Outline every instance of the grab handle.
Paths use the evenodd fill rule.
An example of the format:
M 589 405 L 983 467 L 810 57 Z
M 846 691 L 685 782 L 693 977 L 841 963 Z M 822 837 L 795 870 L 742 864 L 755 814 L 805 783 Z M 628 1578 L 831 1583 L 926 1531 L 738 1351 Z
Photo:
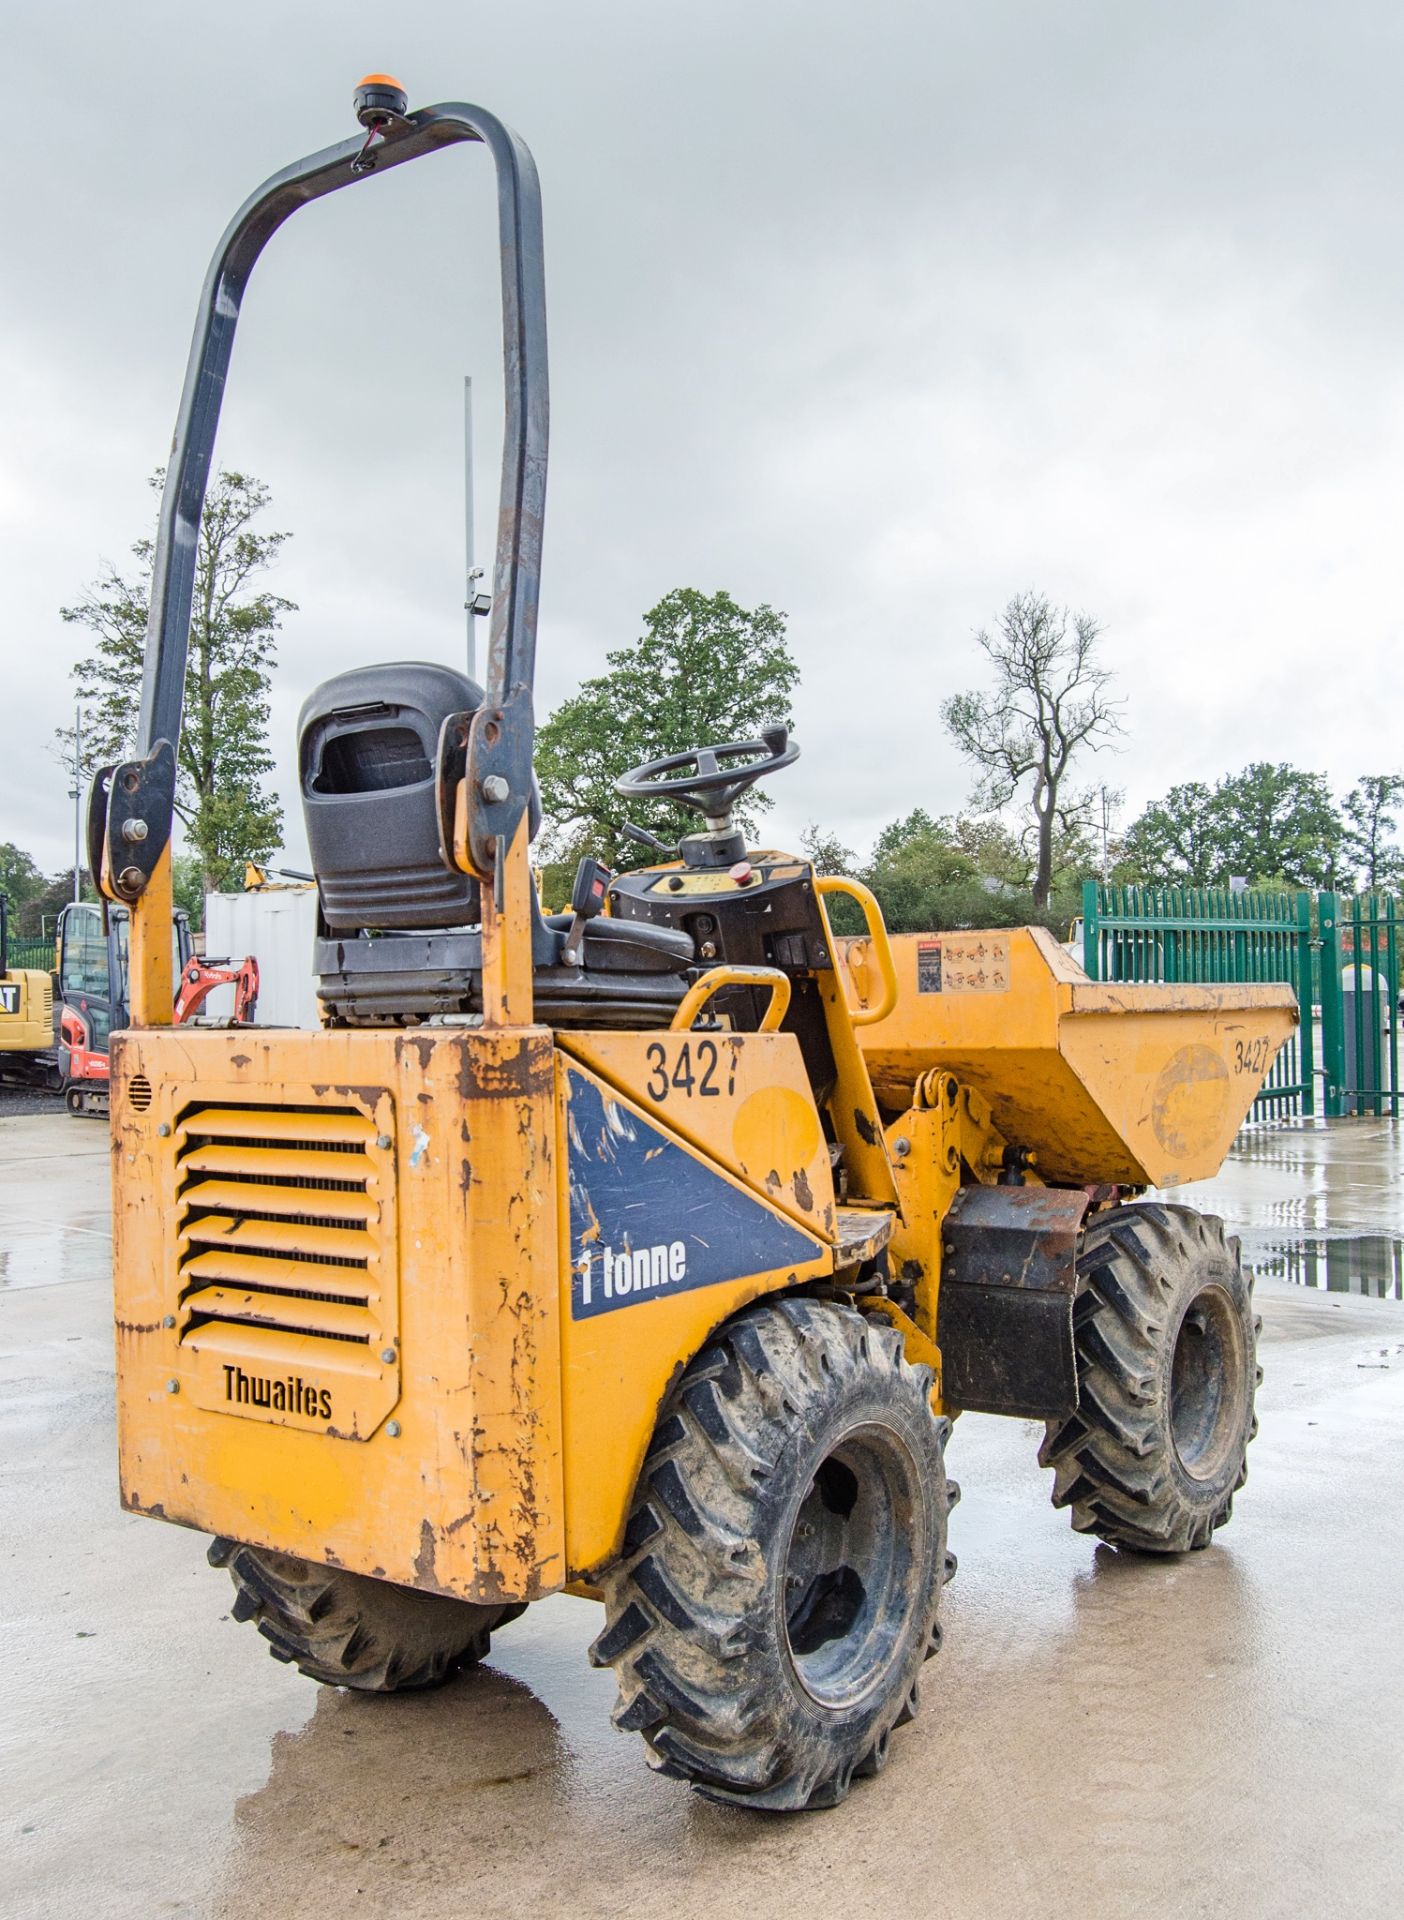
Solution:
M 861 883 L 844 876 L 816 876 L 815 887 L 819 895 L 839 894 L 853 899 L 863 911 L 868 938 L 881 980 L 882 992 L 879 1001 L 871 1007 L 855 1008 L 850 1004 L 848 1009 L 853 1026 L 868 1026 L 887 1018 L 895 1009 L 898 993 L 895 963 L 880 905 L 869 889 Z M 832 952 L 833 940 L 830 928 L 830 947 Z
M 671 1031 L 684 1031 L 690 1029 L 704 1006 L 720 990 L 733 987 L 758 986 L 771 988 L 771 997 L 758 1029 L 762 1033 L 776 1032 L 788 1008 L 792 991 L 789 976 L 779 969 L 757 966 L 719 965 L 711 969 L 690 988 L 679 1005 L 671 1022 Z

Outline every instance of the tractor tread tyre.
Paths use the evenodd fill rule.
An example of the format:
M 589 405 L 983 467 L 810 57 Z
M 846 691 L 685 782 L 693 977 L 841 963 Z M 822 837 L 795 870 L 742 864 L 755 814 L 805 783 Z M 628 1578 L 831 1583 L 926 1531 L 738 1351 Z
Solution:
M 1238 1240 L 1225 1235 L 1222 1221 L 1187 1208 L 1155 1202 L 1121 1206 L 1094 1218 L 1080 1248 L 1073 1320 L 1080 1404 L 1072 1416 L 1048 1421 L 1038 1460 L 1054 1471 L 1053 1505 L 1071 1509 L 1072 1527 L 1119 1547 L 1160 1555 L 1204 1548 L 1231 1516 L 1234 1494 L 1247 1480 L 1246 1449 L 1255 1432 L 1256 1334 L 1251 1278 L 1242 1267 Z
M 889 1733 L 915 1716 L 922 1663 L 939 1646 L 938 1599 L 955 1563 L 946 1550 L 947 1514 L 958 1493 L 945 1476 L 944 1445 L 951 1424 L 931 1412 L 931 1370 L 908 1363 L 895 1328 L 837 1303 L 790 1296 L 749 1307 L 714 1333 L 666 1398 L 637 1486 L 620 1556 L 600 1577 L 607 1622 L 590 1650 L 593 1665 L 614 1667 L 619 1689 L 614 1726 L 644 1736 L 650 1765 L 711 1799 L 766 1810 L 816 1809 L 841 1802 L 854 1777 L 876 1773 L 886 1761 Z M 843 1530 L 837 1561 L 807 1543 L 834 1525 Z M 834 1473 L 848 1473 L 853 1490 L 834 1495 Z
M 304 1560 L 220 1537 L 207 1550 L 210 1564 L 228 1569 L 237 1592 L 232 1611 L 235 1619 L 254 1621 L 274 1657 L 323 1684 L 379 1693 L 436 1687 L 488 1655 L 491 1630 L 523 1612 L 523 1607 L 479 1605 Z

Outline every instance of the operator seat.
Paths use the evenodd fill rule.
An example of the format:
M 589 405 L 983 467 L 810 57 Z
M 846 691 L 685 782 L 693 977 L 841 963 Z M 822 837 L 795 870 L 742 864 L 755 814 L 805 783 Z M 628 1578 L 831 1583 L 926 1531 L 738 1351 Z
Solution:
M 333 1024 L 395 1024 L 473 1015 L 481 1011 L 481 918 L 478 881 L 445 863 L 441 852 L 436 770 L 440 734 L 447 718 L 482 706 L 483 690 L 462 673 L 436 663 L 410 662 L 351 669 L 320 685 L 305 702 L 299 720 L 299 782 L 321 911 L 316 956 L 320 997 Z M 544 917 L 532 889 L 533 996 L 543 1015 L 559 1026 L 666 1026 L 697 966 L 694 942 L 686 933 L 634 920 L 590 919 L 575 964 L 564 958 L 570 915 Z M 540 805 L 534 782 L 529 817 L 533 838 L 540 825 Z

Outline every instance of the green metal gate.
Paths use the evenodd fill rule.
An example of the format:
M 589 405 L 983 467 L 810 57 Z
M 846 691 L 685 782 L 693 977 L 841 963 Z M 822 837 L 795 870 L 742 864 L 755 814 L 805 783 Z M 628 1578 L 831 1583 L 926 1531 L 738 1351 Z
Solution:
M 1090 977 L 1099 980 L 1215 983 L 1284 982 L 1294 987 L 1301 1012 L 1301 1025 L 1282 1049 L 1254 1106 L 1259 1116 L 1372 1114 L 1398 1117 L 1400 950 L 1404 913 L 1393 896 L 1370 895 L 1342 901 L 1336 894 L 1152 887 L 1118 887 L 1088 881 L 1084 887 L 1083 964 Z
M 1399 1051 L 1400 939 L 1404 929 L 1404 914 L 1394 896 L 1369 895 L 1343 900 L 1332 892 L 1317 896 L 1321 936 L 1320 1019 L 1323 1060 L 1327 1063 L 1324 1112 L 1328 1115 L 1385 1114 L 1398 1119 L 1400 1102 Z

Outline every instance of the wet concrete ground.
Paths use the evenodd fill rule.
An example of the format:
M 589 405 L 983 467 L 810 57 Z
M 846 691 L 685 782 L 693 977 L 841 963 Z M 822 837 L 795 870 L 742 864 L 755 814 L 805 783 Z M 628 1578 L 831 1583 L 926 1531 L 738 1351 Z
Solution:
M 148 1916 L 590 1916 L 952 1915 L 966 1920 L 1122 1916 L 1392 1916 L 1404 1909 L 1404 1501 L 1404 1304 L 1262 1282 L 1266 1380 L 1250 1478 L 1233 1521 L 1208 1552 L 1169 1562 L 1128 1559 L 1076 1537 L 1049 1505 L 1032 1426 L 967 1416 L 950 1454 L 965 1493 L 951 1532 L 961 1562 L 920 1720 L 895 1738 L 888 1770 L 833 1813 L 776 1820 L 714 1808 L 648 1772 L 639 1742 L 609 1729 L 612 1681 L 585 1664 L 596 1610 L 566 1597 L 535 1608 L 499 1636 L 490 1667 L 435 1695 L 371 1700 L 319 1690 L 271 1660 L 256 1633 L 227 1619 L 230 1589 L 194 1535 L 119 1512 L 113 1458 L 105 1133 L 100 1124 L 51 1115 L 0 1120 L 0 1915 L 26 1920 L 148 1920 Z M 1280 1223 L 1332 1233 L 1335 1184 L 1353 1222 L 1389 1234 L 1372 1190 L 1396 1179 L 1396 1150 L 1356 1123 L 1320 1149 L 1252 1140 L 1215 1192 L 1223 1211 L 1286 1208 Z
M 1332 1292 L 1355 1292 L 1398 1301 L 1404 1298 L 1404 1125 L 1387 1119 L 1360 1118 L 1344 1122 L 1305 1121 L 1244 1129 L 1229 1161 L 1217 1179 L 1180 1190 L 1180 1198 L 1222 1216 L 1242 1241 L 1244 1256 L 1259 1277 L 1274 1277 Z

